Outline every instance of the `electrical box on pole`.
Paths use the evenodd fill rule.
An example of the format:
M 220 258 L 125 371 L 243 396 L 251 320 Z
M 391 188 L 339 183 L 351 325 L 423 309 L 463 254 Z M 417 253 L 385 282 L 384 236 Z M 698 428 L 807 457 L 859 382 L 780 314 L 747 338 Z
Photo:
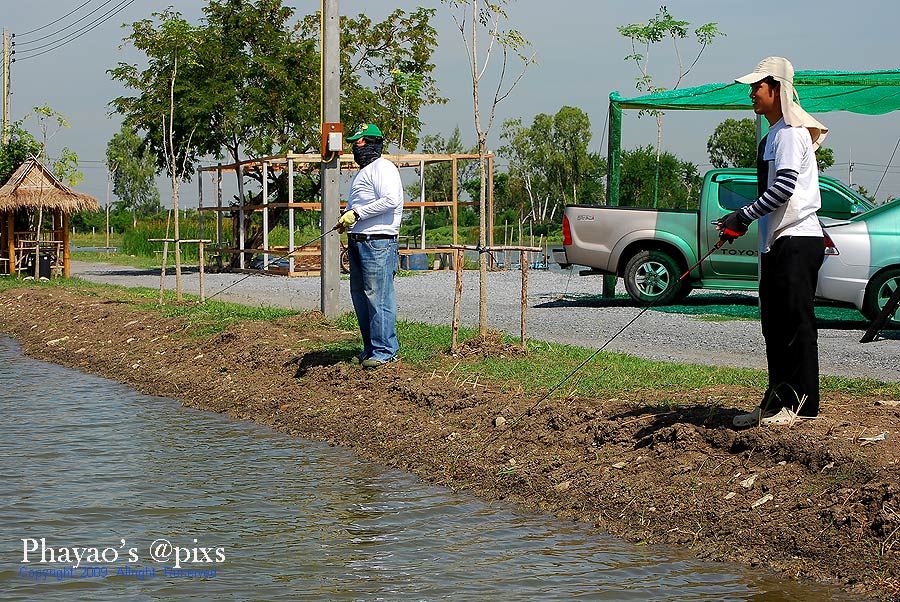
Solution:
M 344 145 L 343 138 L 343 133 L 344 129 L 342 123 L 324 123 L 322 126 L 322 139 L 321 152 L 323 159 L 327 160 L 331 153 L 342 154 Z

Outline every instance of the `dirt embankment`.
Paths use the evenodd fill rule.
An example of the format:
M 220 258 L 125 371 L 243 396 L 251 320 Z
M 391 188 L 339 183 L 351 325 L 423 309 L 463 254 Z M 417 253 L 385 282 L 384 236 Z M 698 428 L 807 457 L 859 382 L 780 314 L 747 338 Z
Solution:
M 711 387 L 688 391 L 628 391 L 615 398 L 550 399 L 534 407 L 537 398 L 495 383 L 457 376 L 453 366 L 467 357 L 448 358 L 443 367 L 423 372 L 401 363 L 376 371 L 360 371 L 347 363 L 348 358 L 320 350 L 327 341 L 354 339 L 356 334 L 336 330 L 312 312 L 268 323 L 244 322 L 215 335 L 198 337 L 188 333 L 185 321 L 138 309 L 115 292 L 83 293 L 55 288 L 10 290 L 0 294 L 0 329 L 21 341 L 27 354 L 125 382 L 144 392 L 177 398 L 187 405 L 261 423 L 301 437 L 325 440 L 354 449 L 360 456 L 416 473 L 429 481 L 492 499 L 505 499 L 595 525 L 630 541 L 686 547 L 700 557 L 776 569 L 794 577 L 839 583 L 848 590 L 886 600 L 900 600 L 900 407 L 888 400 L 826 396 L 821 418 L 792 428 L 762 428 L 736 432 L 729 425 L 735 412 L 752 406 L 762 391 L 737 387 Z M 883 433 L 887 440 L 874 442 L 860 440 Z M 470 346 L 470 355 L 486 351 Z

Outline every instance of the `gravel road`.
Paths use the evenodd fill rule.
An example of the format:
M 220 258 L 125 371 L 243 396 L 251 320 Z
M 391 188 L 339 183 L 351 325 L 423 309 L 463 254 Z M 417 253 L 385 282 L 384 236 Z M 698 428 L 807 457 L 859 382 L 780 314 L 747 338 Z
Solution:
M 764 345 L 757 320 L 705 321 L 691 315 L 650 310 L 625 329 L 605 348 L 655 360 L 765 369 Z M 581 277 L 568 271 L 533 271 L 529 272 L 527 337 L 593 348 L 603 345 L 642 310 L 627 301 L 597 299 L 602 280 L 597 276 Z M 820 373 L 824 374 L 900 382 L 900 331 L 887 330 L 873 343 L 859 344 L 866 325 L 860 320 L 834 321 L 819 324 Z M 319 309 L 320 281 L 317 277 L 287 277 L 238 274 L 206 274 L 206 296 L 246 304 L 299 309 Z M 403 320 L 450 325 L 456 275 L 451 272 L 422 272 L 397 279 L 398 313 Z M 490 272 L 488 282 L 489 327 L 519 335 L 521 278 L 519 271 Z M 98 263 L 72 262 L 72 274 L 91 281 L 128 286 L 159 287 L 159 273 Z M 478 273 L 468 271 L 464 276 L 461 310 L 464 325 L 478 325 Z M 185 292 L 199 293 L 199 278 L 195 271 L 182 276 Z M 347 278 L 341 280 L 340 303 L 342 310 L 352 311 Z M 714 291 L 696 291 L 685 302 L 699 306 L 710 301 L 702 294 Z M 749 304 L 756 302 L 749 294 L 728 295 L 734 303 Z M 167 276 L 166 289 L 174 289 L 174 275 Z

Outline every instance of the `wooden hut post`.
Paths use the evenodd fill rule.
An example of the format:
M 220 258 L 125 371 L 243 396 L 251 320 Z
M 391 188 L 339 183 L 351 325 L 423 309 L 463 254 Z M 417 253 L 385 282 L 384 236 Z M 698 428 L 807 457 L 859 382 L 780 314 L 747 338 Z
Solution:
M 289 253 L 288 258 L 289 263 L 288 268 L 289 273 L 295 272 L 295 216 L 293 204 L 294 202 L 294 160 L 289 157 L 287 161 L 288 179 L 288 249 Z
M 521 321 L 520 325 L 521 339 L 521 348 L 523 352 L 527 352 L 526 335 L 527 298 L 528 279 L 529 261 L 520 262 L 521 264 L 522 281 L 521 294 Z
M 199 171 L 198 176 L 198 230 L 200 239 L 204 239 L 204 231 L 203 192 L 202 179 L 203 173 Z
M 204 271 L 204 265 L 205 261 L 204 252 L 204 241 L 201 236 L 199 243 L 199 285 L 200 303 L 205 303 Z
M 16 274 L 16 253 L 14 235 L 14 224 L 15 220 L 14 215 L 15 211 L 11 210 L 8 214 L 7 224 L 8 232 L 8 251 L 9 261 L 8 272 L 11 276 Z
M 269 261 L 269 219 L 268 196 L 268 161 L 262 161 L 262 198 L 263 210 L 262 219 L 263 241 L 263 269 L 268 271 Z
M 422 250 L 426 249 L 426 241 L 425 236 L 426 232 L 425 219 L 425 203 L 426 199 L 425 176 L 426 163 L 423 159 L 420 163 L 420 202 L 422 203 L 420 207 L 420 247 Z
M 452 323 L 451 352 L 456 352 L 458 345 L 458 335 L 460 319 L 460 305 L 462 290 L 464 255 L 464 249 L 455 249 L 455 255 L 456 255 L 454 264 L 456 276 L 456 283 L 453 307 Z
M 33 275 L 35 280 L 39 280 L 40 276 L 40 253 L 41 239 L 40 241 L 43 216 L 43 207 L 39 207 L 35 234 L 34 271 Z
M 451 176 L 452 180 L 451 184 L 452 190 L 451 192 L 452 196 L 451 214 L 452 220 L 452 244 L 459 244 L 458 239 L 458 188 L 457 184 L 458 174 L 458 161 L 456 157 L 453 157 L 451 161 Z
M 222 171 L 221 164 L 218 164 L 216 171 L 216 246 L 217 267 L 220 271 L 222 267 L 222 249 L 223 227 L 222 196 L 223 196 L 222 183 Z
M 488 237 L 487 241 L 488 246 L 494 246 L 494 196 L 493 191 L 494 187 L 493 168 L 493 153 L 487 156 L 488 165 L 487 200 L 488 204 L 487 211 L 486 222 L 488 230 Z
M 71 273 L 70 266 L 70 246 L 69 223 L 68 214 L 64 212 L 62 214 L 62 226 L 63 234 L 62 239 L 63 243 L 63 247 L 62 251 L 63 255 L 63 275 L 65 278 L 69 278 Z

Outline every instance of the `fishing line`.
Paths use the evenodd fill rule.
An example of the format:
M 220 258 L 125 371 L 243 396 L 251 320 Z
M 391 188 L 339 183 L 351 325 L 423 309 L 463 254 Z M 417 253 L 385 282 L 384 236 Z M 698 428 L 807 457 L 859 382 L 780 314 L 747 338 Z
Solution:
M 537 408 L 565 383 L 569 380 L 602 351 L 623 332 L 643 315 L 647 311 L 655 306 L 656 302 L 660 297 L 656 297 L 601 346 L 585 359 L 567 375 L 549 390 L 539 400 L 510 422 L 507 430 L 498 432 L 483 445 L 482 450 L 505 433 L 509 431 L 526 416 L 531 414 Z M 720 238 L 718 242 L 699 260 L 691 266 L 679 277 L 677 282 L 681 281 L 692 271 L 715 252 L 721 248 L 727 240 Z
M 894 149 L 883 174 L 880 181 L 873 194 L 873 198 L 877 196 L 877 193 L 887 174 L 897 150 L 900 145 L 900 139 L 899 137 Z
M 321 240 L 329 234 L 337 230 L 338 228 L 334 227 L 321 235 L 302 244 L 297 247 L 292 251 L 276 257 L 263 265 L 260 270 L 265 270 L 267 267 L 275 262 L 290 256 L 306 247 L 311 245 L 316 242 Z M 206 298 L 207 301 L 233 287 L 247 279 L 257 274 L 254 272 L 249 274 L 248 274 Z

